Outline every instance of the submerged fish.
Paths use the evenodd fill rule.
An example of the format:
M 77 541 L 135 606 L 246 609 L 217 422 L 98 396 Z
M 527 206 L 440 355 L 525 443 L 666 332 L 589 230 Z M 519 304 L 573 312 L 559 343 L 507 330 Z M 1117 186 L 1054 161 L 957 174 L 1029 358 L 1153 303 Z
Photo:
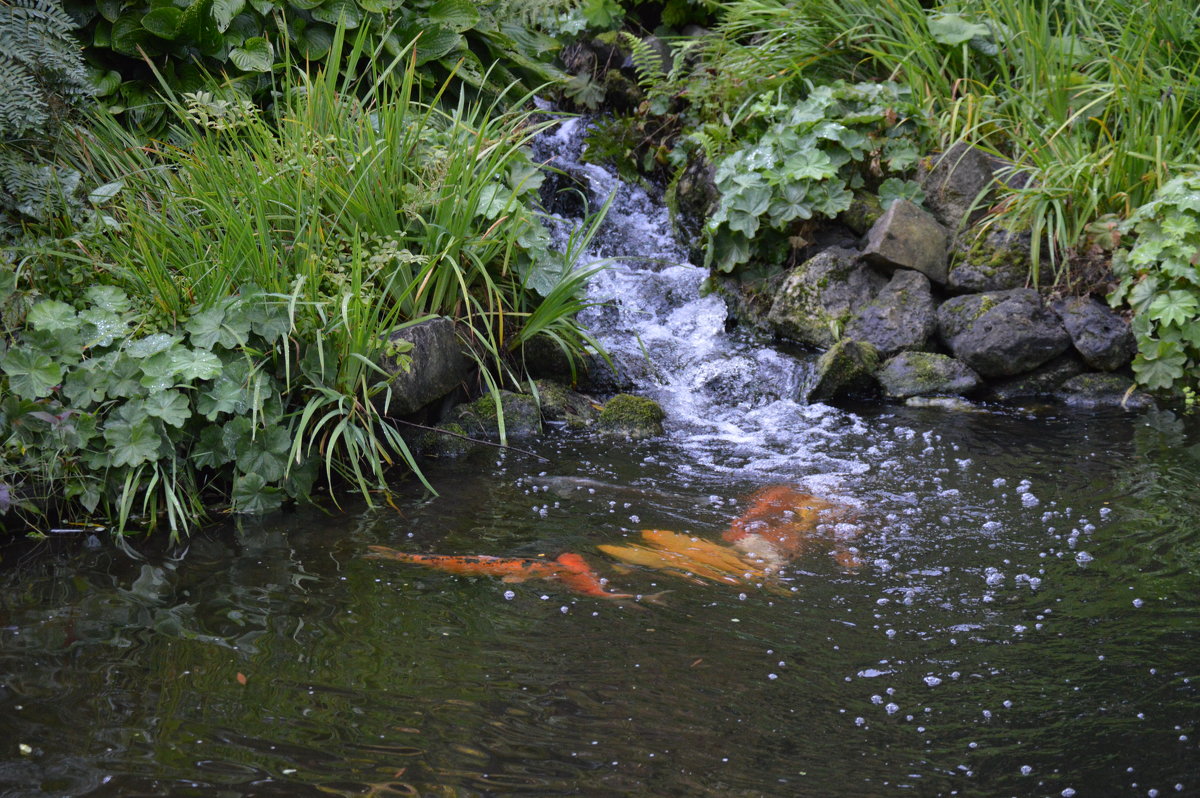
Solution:
M 580 555 L 566 552 L 553 560 L 497 557 L 493 556 L 413 554 L 382 546 L 372 545 L 367 558 L 388 559 L 424 566 L 454 574 L 500 577 L 502 581 L 511 583 L 522 582 L 532 579 L 543 579 L 557 582 L 577 593 L 598 598 L 636 600 L 638 595 L 608 592 L 602 580 Z
M 597 546 L 600 551 L 625 563 L 674 572 L 689 578 L 732 584 L 764 578 L 765 573 L 760 565 L 747 561 L 734 549 L 695 537 L 663 530 L 642 530 L 642 536 L 646 543 L 620 546 L 608 545 Z
M 747 508 L 722 535 L 722 539 L 732 544 L 738 549 L 771 565 L 780 565 L 795 559 L 814 548 L 831 548 L 833 555 L 844 567 L 853 568 L 861 564 L 856 556 L 844 546 L 844 541 L 835 531 L 835 525 L 850 518 L 851 508 L 804 492 L 795 486 L 783 484 L 763 488 L 751 496 Z

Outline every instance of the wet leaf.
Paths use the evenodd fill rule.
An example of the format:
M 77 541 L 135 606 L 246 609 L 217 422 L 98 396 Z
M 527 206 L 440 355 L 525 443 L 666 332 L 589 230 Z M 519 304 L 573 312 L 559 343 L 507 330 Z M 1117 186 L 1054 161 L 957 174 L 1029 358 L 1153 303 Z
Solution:
M 62 366 L 45 354 L 32 352 L 27 347 L 18 347 L 9 351 L 0 366 L 9 379 L 9 387 L 17 396 L 27 399 L 36 399 L 48 396 L 62 380 L 63 374 Z

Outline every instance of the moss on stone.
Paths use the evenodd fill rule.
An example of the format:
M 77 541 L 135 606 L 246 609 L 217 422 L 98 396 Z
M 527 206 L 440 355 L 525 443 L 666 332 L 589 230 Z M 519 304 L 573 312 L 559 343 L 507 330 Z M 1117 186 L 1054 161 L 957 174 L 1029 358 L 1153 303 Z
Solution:
M 604 406 L 600 413 L 597 428 L 606 433 L 637 439 L 656 436 L 663 434 L 662 420 L 666 415 L 657 402 L 649 398 L 625 394 L 618 394 L 610 399 Z

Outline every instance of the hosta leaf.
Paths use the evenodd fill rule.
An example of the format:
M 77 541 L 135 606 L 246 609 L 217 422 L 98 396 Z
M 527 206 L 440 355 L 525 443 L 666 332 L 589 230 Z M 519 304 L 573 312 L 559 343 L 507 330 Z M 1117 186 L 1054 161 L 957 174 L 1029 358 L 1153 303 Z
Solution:
M 264 37 L 252 37 L 244 41 L 240 47 L 233 48 L 228 55 L 230 59 L 238 69 L 247 72 L 269 72 L 274 64 L 274 57 L 272 45 Z
M 141 463 L 157 459 L 160 445 L 162 440 L 154 424 L 146 416 L 133 421 L 128 421 L 118 418 L 109 420 L 104 429 L 104 439 L 110 451 L 112 466 L 135 466 Z
M 166 390 L 150 394 L 143 402 L 144 411 L 149 415 L 163 420 L 167 424 L 176 427 L 182 427 L 183 423 L 192 415 L 187 398 L 178 390 Z
M 179 8 L 172 6 L 156 8 L 144 15 L 141 20 L 141 24 L 144 29 L 163 39 L 174 40 L 177 36 L 182 23 L 184 12 Z
M 228 29 L 233 19 L 241 13 L 245 5 L 245 0 L 214 0 L 212 7 L 212 17 L 216 25 L 217 30 L 223 33 Z
M 12 348 L 6 355 L 0 367 L 9 378 L 9 387 L 17 396 L 27 399 L 38 399 L 49 395 L 62 380 L 63 375 L 62 366 L 45 354 L 35 353 L 24 347 Z
M 310 25 L 300 35 L 297 43 L 304 58 L 311 61 L 323 60 L 332 46 L 333 30 L 324 25 Z
M 437 25 L 430 25 L 420 32 L 420 36 L 416 45 L 418 65 L 442 58 L 458 48 L 462 42 L 462 35 Z
M 27 316 L 27 323 L 35 329 L 49 331 L 78 328 L 79 323 L 75 309 L 68 304 L 55 300 L 43 300 L 32 307 Z
M 452 31 L 459 33 L 470 29 L 479 23 L 481 16 L 474 2 L 467 0 L 440 0 L 427 10 L 427 18 L 433 23 L 442 25 Z
M 332 25 L 343 24 L 346 29 L 353 29 L 358 27 L 362 20 L 362 12 L 355 0 L 327 0 L 319 7 L 312 9 L 311 14 L 314 19 Z

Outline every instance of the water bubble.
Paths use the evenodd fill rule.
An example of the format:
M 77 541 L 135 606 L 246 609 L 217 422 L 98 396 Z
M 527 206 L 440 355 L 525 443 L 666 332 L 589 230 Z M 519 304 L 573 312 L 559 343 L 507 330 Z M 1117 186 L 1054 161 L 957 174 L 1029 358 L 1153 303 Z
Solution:
M 1022 765 L 1020 768 L 1020 773 L 1023 775 L 1029 775 L 1032 773 L 1033 769 L 1030 765 Z
M 1086 551 L 1081 551 L 1076 554 L 1075 561 L 1080 564 L 1085 564 L 1090 562 L 1095 558 Z
M 924 677 L 924 681 L 928 686 L 933 687 L 938 685 L 942 683 L 942 679 L 932 675 Z
M 1036 506 L 1040 504 L 1040 500 L 1032 493 L 1024 493 L 1021 500 L 1024 507 L 1028 508 Z
M 1136 598 L 1132 600 L 1132 605 L 1136 608 L 1140 608 L 1144 606 L 1144 602 L 1141 598 Z
M 855 725 L 861 727 L 865 725 L 865 718 L 860 716 L 855 718 Z
M 877 705 L 883 703 L 883 696 L 876 694 L 870 697 L 871 703 Z
M 774 680 L 778 679 L 778 675 L 774 673 L 769 673 L 767 678 L 770 680 Z
M 515 592 L 511 590 L 507 590 L 503 593 L 503 597 L 507 600 L 511 600 L 515 598 Z
M 886 712 L 889 714 L 894 714 L 900 710 L 899 706 L 894 703 L 889 703 L 884 707 Z
M 1073 798 L 1076 794 L 1075 789 L 1069 787 L 1062 790 L 1061 794 L 1062 798 Z

